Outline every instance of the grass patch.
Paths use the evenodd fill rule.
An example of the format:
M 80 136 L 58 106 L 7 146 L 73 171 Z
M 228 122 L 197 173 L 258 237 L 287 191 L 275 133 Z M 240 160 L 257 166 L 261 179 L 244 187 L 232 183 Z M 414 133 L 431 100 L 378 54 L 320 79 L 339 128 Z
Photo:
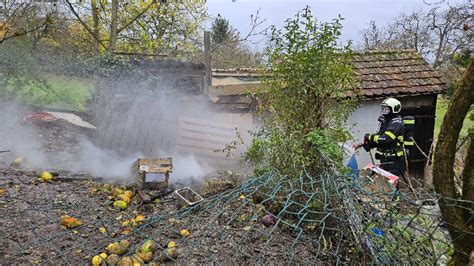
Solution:
M 43 107 L 48 107 L 66 109 L 70 110 L 83 111 L 86 109 L 87 103 L 91 98 L 94 91 L 94 87 L 92 83 L 81 79 L 62 76 L 48 75 L 40 80 L 36 79 L 30 79 L 21 77 L 8 80 L 5 88 L 8 93 L 26 103 Z
M 435 130 L 434 134 L 435 138 L 438 138 L 438 136 L 443 119 L 446 113 L 448 108 L 449 102 L 448 100 L 441 96 L 438 96 L 437 99 L 436 111 L 435 126 Z M 474 110 L 471 109 L 471 110 L 464 120 L 462 130 L 461 128 L 460 137 L 462 137 L 467 136 L 469 128 L 474 128 L 474 121 L 470 119 L 469 118 L 470 114 L 474 112 Z

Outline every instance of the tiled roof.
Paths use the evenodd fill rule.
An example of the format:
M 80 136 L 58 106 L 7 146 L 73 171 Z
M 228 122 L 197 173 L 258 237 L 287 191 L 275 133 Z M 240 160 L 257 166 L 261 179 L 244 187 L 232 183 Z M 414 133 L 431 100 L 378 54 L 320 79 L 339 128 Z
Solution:
M 356 53 L 354 57 L 354 66 L 356 74 L 360 83 L 362 96 L 368 98 L 374 98 L 390 96 L 418 95 L 427 94 L 436 94 L 445 92 L 446 86 L 442 80 L 440 73 L 432 69 L 426 61 L 414 50 L 397 50 L 395 51 L 369 51 Z M 248 93 L 248 89 L 255 91 L 255 82 L 249 82 L 249 77 L 254 79 L 259 75 L 259 71 L 254 69 L 213 69 L 213 91 L 214 95 L 239 95 Z M 226 82 L 225 78 L 242 80 L 236 85 L 234 80 L 228 84 L 220 84 Z M 249 88 L 245 89 L 248 82 Z M 216 81 L 221 79 L 221 83 Z
M 414 50 L 400 50 L 396 51 L 369 51 L 355 54 L 354 59 L 354 68 L 362 89 L 362 95 L 366 97 L 376 97 L 412 95 L 443 93 L 446 89 L 446 85 L 441 78 L 441 74 L 431 68 L 425 60 Z

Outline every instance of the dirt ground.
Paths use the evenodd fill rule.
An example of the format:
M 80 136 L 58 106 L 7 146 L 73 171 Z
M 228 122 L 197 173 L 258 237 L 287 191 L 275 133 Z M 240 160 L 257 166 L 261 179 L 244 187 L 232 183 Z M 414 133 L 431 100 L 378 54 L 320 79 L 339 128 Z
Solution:
M 107 246 L 111 243 L 125 239 L 132 244 L 125 255 L 133 256 L 135 247 L 140 246 L 146 239 L 151 239 L 158 244 L 158 250 L 153 257 L 154 262 L 163 263 L 171 259 L 164 255 L 168 242 L 173 241 L 177 244 L 179 257 L 173 257 L 180 263 L 202 263 L 234 261 L 239 263 L 254 262 L 258 259 L 263 262 L 288 262 L 292 260 L 301 262 L 315 254 L 316 247 L 311 244 L 305 246 L 303 240 L 293 247 L 295 233 L 267 228 L 257 221 L 243 218 L 242 213 L 249 217 L 256 211 L 247 206 L 243 207 L 237 200 L 235 204 L 214 200 L 215 204 L 202 208 L 186 208 L 179 210 L 177 199 L 172 195 L 168 195 L 148 204 L 141 204 L 136 193 L 130 205 L 126 210 L 120 211 L 113 207 L 114 199 L 111 192 L 115 188 L 124 186 L 103 183 L 98 179 L 85 174 L 76 174 L 64 171 L 58 172 L 51 182 L 40 182 L 37 177 L 38 171 L 3 167 L 0 172 L 0 264 L 79 264 L 90 263 L 93 256 L 105 251 Z M 227 181 L 208 182 L 206 186 L 195 187 L 207 200 L 211 201 L 233 188 L 236 184 L 236 180 L 224 179 Z M 82 220 L 83 224 L 75 228 L 66 228 L 59 223 L 63 214 Z M 145 219 L 137 223 L 129 222 L 139 215 L 143 215 Z M 191 236 L 182 236 L 179 232 L 183 229 L 189 230 Z M 288 257 L 290 246 L 294 251 L 294 258 Z M 237 208 L 239 215 L 238 219 L 231 218 Z
M 143 203 L 132 187 L 124 183 L 113 183 L 109 180 L 84 173 L 48 169 L 56 175 L 49 183 L 38 180 L 38 173 L 45 169 L 29 169 L 27 163 L 14 168 L 10 163 L 18 154 L 2 154 L 0 162 L 0 264 L 90 264 L 94 256 L 107 251 L 108 245 L 123 240 L 129 241 L 130 246 L 119 258 L 132 257 L 145 241 L 152 240 L 158 246 L 149 264 L 207 264 L 212 263 L 265 264 L 320 263 L 363 261 L 368 252 L 361 243 L 355 243 L 346 221 L 333 224 L 320 224 L 320 228 L 310 223 L 303 225 L 298 223 L 307 214 L 304 206 L 286 206 L 289 210 L 298 209 L 291 216 L 299 219 L 288 219 L 282 214 L 276 225 L 266 226 L 262 223 L 262 218 L 270 213 L 279 214 L 279 210 L 271 210 L 271 205 L 278 206 L 277 197 L 269 196 L 273 203 L 268 205 L 260 204 L 256 198 L 246 198 L 243 187 L 249 180 L 228 171 L 222 171 L 209 176 L 204 181 L 188 184 L 205 199 L 198 206 L 181 208 L 174 193 L 167 193 L 148 203 Z M 66 165 L 79 153 L 77 141 L 82 132 L 77 133 L 59 126 L 36 127 L 43 150 L 56 159 L 55 165 Z M 118 188 L 124 190 L 131 189 L 134 194 L 126 210 L 119 210 L 113 206 Z M 68 228 L 61 224 L 61 218 L 64 214 L 77 219 L 83 224 L 73 228 Z M 171 241 L 176 244 L 175 252 L 170 255 L 168 245 Z M 169 192 L 184 185 L 173 184 Z M 181 234 L 186 229 L 190 235 Z M 339 201 L 333 206 L 340 206 Z
M 266 227 L 259 222 L 262 213 L 239 200 L 239 192 L 233 189 L 243 182 L 243 179 L 234 177 L 227 172 L 216 173 L 205 182 L 190 184 L 205 200 L 202 204 L 194 208 L 179 208 L 177 198 L 172 193 L 158 198 L 150 203 L 142 204 L 135 190 L 130 205 L 124 210 L 117 210 L 113 205 L 116 198 L 113 192 L 115 188 L 131 189 L 124 184 L 110 183 L 110 179 L 104 179 L 83 173 L 49 170 L 56 175 L 50 182 L 42 182 L 38 180 L 38 172 L 46 169 L 22 168 L 29 167 L 28 163 L 14 168 L 10 163 L 19 155 L 13 152 L 2 154 L 0 162 L 0 264 L 90 264 L 93 257 L 105 251 L 108 244 L 127 239 L 131 246 L 119 257 L 132 256 L 136 253 L 135 249 L 148 239 L 153 240 L 158 245 L 158 251 L 154 252 L 152 262 L 159 263 L 207 263 L 220 262 L 253 263 L 257 261 L 275 263 L 294 261 L 302 262 L 316 253 L 317 247 L 311 244 L 311 240 L 295 242 L 295 232 L 282 227 Z M 54 158 L 53 165 L 67 165 L 79 153 L 78 138 L 83 135 L 82 131 L 77 132 L 64 124 L 35 124 L 34 132 L 42 151 Z M 83 223 L 75 228 L 67 228 L 61 224 L 61 218 L 64 214 L 79 220 Z M 167 245 L 171 240 L 177 244 L 176 254 L 169 256 Z M 190 232 L 189 237 L 179 234 L 184 228 Z M 174 183 L 174 188 L 181 186 Z

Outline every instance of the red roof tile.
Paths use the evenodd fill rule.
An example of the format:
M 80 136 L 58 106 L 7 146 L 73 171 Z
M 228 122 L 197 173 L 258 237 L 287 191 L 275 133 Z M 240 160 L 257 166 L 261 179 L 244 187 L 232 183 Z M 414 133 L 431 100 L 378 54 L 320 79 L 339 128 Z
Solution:
M 366 97 L 374 97 L 394 95 L 427 94 L 434 94 L 446 92 L 446 84 L 442 81 L 441 76 L 437 71 L 431 69 L 427 62 L 414 50 L 402 50 L 400 51 L 368 51 L 359 53 L 354 56 L 354 66 L 356 74 L 359 80 L 362 91 L 362 95 Z
M 426 61 L 414 50 L 399 50 L 395 51 L 367 51 L 354 54 L 354 69 L 360 84 L 362 96 L 367 98 L 376 97 L 393 96 L 429 94 L 436 94 L 446 92 L 446 84 L 442 81 L 440 73 L 432 69 Z M 262 73 L 255 69 L 213 69 L 213 78 L 235 77 L 240 78 L 257 77 Z M 235 91 L 231 95 L 247 94 L 248 90 L 243 91 Z

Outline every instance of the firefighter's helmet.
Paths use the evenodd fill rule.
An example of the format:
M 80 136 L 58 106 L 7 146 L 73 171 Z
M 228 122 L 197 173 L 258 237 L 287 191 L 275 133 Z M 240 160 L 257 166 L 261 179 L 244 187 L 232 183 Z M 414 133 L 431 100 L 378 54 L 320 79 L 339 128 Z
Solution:
M 401 102 L 394 98 L 388 98 L 384 100 L 381 105 L 382 107 L 382 114 L 385 115 L 389 114 L 390 112 L 394 114 L 399 113 L 401 110 Z

